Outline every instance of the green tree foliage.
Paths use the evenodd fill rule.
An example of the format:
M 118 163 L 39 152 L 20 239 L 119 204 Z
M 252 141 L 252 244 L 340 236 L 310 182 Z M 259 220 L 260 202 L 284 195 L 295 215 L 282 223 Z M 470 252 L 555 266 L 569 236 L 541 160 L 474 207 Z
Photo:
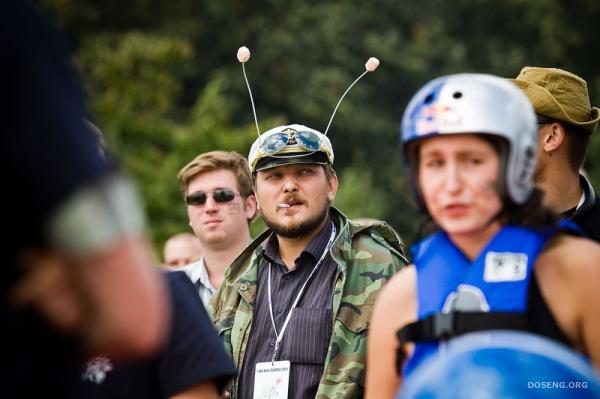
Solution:
M 341 184 L 335 200 L 334 205 L 346 213 L 349 217 L 354 219 L 363 217 L 379 219 L 385 216 L 387 212 L 387 207 L 383 190 L 374 186 L 368 168 L 351 166 L 344 170 L 344 175 L 340 179 Z
M 417 217 L 408 204 L 398 141 L 400 117 L 409 99 L 424 82 L 442 74 L 462 72 L 485 72 L 513 78 L 524 65 L 549 66 L 566 69 L 584 76 L 590 85 L 593 104 L 600 105 L 600 67 L 595 53 L 600 44 L 597 22 L 600 18 L 600 2 L 581 0 L 505 0 L 428 0 L 399 2 L 394 0 L 328 2 L 291 0 L 249 2 L 237 0 L 205 1 L 134 0 L 126 3 L 114 0 L 45 0 L 47 7 L 56 15 L 71 41 L 88 90 L 93 118 L 105 132 L 114 151 L 142 186 L 155 242 L 160 243 L 169 234 L 187 228 L 187 220 L 175 176 L 180 168 L 200 152 L 216 149 L 237 150 L 245 155 L 256 134 L 246 89 L 235 54 L 239 46 L 247 45 L 253 54 L 246 68 L 253 88 L 261 130 L 287 122 L 300 123 L 323 130 L 340 95 L 363 68 L 368 57 L 375 56 L 382 60 L 379 70 L 364 77 L 343 102 L 329 133 L 336 152 L 336 167 L 342 183 L 336 204 L 352 216 L 384 218 L 409 240 L 417 226 Z M 593 135 L 587 167 L 595 186 L 600 188 L 600 133 Z M 253 224 L 253 233 L 264 226 L 260 221 Z

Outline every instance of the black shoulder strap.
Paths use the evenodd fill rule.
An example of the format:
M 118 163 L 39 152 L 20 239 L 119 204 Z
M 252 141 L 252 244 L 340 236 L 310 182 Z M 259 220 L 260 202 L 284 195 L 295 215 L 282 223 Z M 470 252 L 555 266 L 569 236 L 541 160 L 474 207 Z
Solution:
M 449 313 L 436 313 L 426 318 L 409 324 L 398 331 L 397 335 L 401 343 L 412 342 L 446 340 L 466 333 L 485 330 L 499 329 L 518 330 L 530 331 L 530 328 L 525 313 L 519 312 L 451 312 Z
M 406 356 L 404 349 L 404 344 L 408 342 L 441 341 L 450 339 L 457 336 L 471 332 L 499 329 L 512 330 L 531 331 L 530 323 L 528 321 L 525 313 L 517 312 L 458 312 L 436 313 L 425 318 L 409 324 L 398 330 L 397 335 L 400 344 L 397 354 L 396 364 L 398 372 L 401 373 L 401 366 Z

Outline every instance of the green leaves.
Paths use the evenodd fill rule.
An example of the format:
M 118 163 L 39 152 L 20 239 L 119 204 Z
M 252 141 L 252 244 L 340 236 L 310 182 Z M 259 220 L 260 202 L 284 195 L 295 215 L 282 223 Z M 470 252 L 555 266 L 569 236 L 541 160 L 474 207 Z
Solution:
M 600 105 L 600 67 L 594 50 L 600 47 L 597 22 L 600 18 L 600 3 L 591 1 L 472 0 L 400 2 L 394 0 L 325 2 L 281 0 L 265 2 L 178 0 L 136 0 L 130 2 L 83 0 L 43 1 L 57 17 L 75 48 L 75 56 L 86 86 L 94 122 L 105 132 L 109 146 L 140 184 L 146 200 L 153 237 L 160 246 L 167 235 L 189 228 L 176 177 L 178 170 L 200 152 L 221 149 L 247 153 L 256 133 L 247 92 L 235 54 L 238 47 L 246 44 L 253 53 L 246 67 L 255 98 L 261 130 L 285 123 L 300 123 L 323 130 L 340 95 L 362 70 L 369 56 L 379 57 L 381 64 L 377 71 L 364 77 L 343 102 L 329 132 L 336 154 L 335 166 L 342 181 L 335 204 L 350 216 L 383 218 L 400 231 L 408 242 L 417 225 L 416 216 L 408 204 L 398 141 L 400 118 L 410 97 L 428 80 L 442 74 L 465 72 L 485 72 L 513 78 L 524 65 L 558 67 L 578 73 L 588 81 L 593 105 Z M 600 187 L 600 162 L 594 159 L 600 150 L 600 133 L 593 134 L 587 169 L 596 187 Z M 259 220 L 251 226 L 254 234 L 264 226 Z
M 345 168 L 340 177 L 340 186 L 334 204 L 338 208 L 347 214 L 348 217 L 353 219 L 360 218 L 383 218 L 388 212 L 384 190 L 374 186 L 368 168 L 359 166 Z

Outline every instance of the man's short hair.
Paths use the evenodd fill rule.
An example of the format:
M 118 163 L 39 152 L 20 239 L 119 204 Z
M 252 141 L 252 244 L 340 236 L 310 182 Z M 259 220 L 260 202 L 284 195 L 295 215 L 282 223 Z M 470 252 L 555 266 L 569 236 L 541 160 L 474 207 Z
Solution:
M 328 164 L 324 164 L 326 165 L 323 165 L 325 172 L 326 177 L 329 183 L 332 179 L 336 174 L 336 172 L 332 166 L 333 165 Z
M 199 155 L 181 169 L 177 176 L 184 196 L 186 195 L 189 184 L 192 179 L 201 174 L 223 169 L 231 171 L 235 176 L 237 183 L 237 188 L 241 196 L 245 198 L 253 194 L 252 185 L 252 177 L 250 174 L 248 163 L 244 157 L 238 153 L 233 151 L 229 152 L 223 151 L 211 151 Z
M 578 171 L 583 165 L 586 157 L 587 149 L 590 139 L 590 134 L 582 128 L 560 121 L 556 121 L 563 126 L 566 133 L 567 154 L 569 163 L 569 165 L 573 171 Z

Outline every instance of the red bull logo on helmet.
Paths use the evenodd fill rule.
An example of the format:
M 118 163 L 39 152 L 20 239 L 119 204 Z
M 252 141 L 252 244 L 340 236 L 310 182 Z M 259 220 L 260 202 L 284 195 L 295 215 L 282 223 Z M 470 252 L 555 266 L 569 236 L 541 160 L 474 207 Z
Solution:
M 458 125 L 460 122 L 460 116 L 452 107 L 439 103 L 437 104 L 429 105 L 422 108 L 415 124 L 415 133 L 419 136 L 433 133 L 437 133 L 444 128 Z

